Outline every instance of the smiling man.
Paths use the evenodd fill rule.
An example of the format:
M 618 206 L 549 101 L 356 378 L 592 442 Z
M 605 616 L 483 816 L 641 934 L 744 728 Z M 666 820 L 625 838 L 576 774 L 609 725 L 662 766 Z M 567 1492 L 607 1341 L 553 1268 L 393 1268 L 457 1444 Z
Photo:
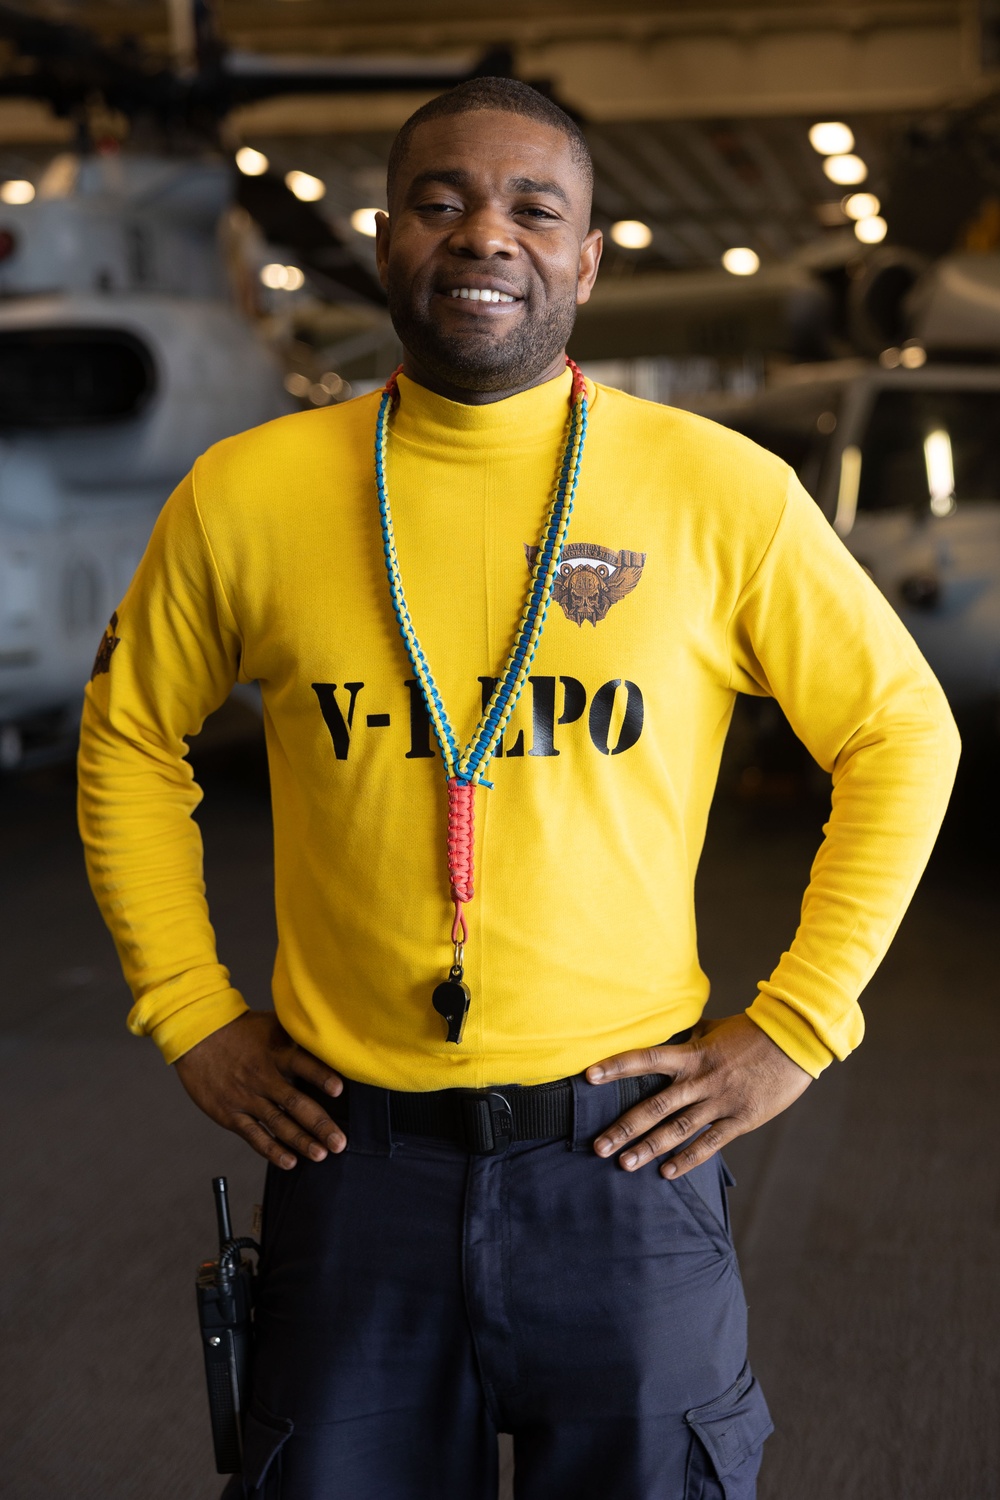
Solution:
M 269 1161 L 254 1374 L 244 1474 L 230 1492 L 255 1500 L 486 1500 L 497 1492 L 497 1431 L 514 1433 L 518 1500 L 750 1500 L 770 1419 L 747 1360 L 745 1307 L 728 1226 L 722 1145 L 785 1109 L 863 1034 L 857 997 L 884 953 L 920 875 L 946 804 L 958 749 L 942 693 L 896 618 L 781 461 L 713 424 L 591 384 L 566 362 L 566 341 L 597 274 L 602 237 L 590 227 L 591 167 L 584 138 L 568 116 L 524 84 L 483 78 L 433 100 L 406 123 L 394 146 L 376 249 L 405 363 L 384 394 L 286 418 L 212 448 L 170 499 L 96 666 L 83 720 L 80 809 L 91 878 L 135 995 L 131 1030 L 153 1036 L 194 1101 Z M 773 695 L 833 782 L 833 806 L 793 940 L 744 1013 L 708 1023 L 695 939 L 693 883 L 726 730 L 738 692 Z M 238 681 L 260 681 L 272 784 L 279 939 L 271 1012 L 250 1012 L 215 954 L 184 742 Z

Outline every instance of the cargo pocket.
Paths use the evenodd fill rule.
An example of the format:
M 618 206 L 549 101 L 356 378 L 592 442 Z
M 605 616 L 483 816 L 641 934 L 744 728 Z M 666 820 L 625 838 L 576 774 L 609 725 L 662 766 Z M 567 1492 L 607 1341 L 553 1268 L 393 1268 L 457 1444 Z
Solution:
M 293 1430 L 293 1421 L 275 1417 L 257 1405 L 248 1411 L 244 1435 L 243 1474 L 245 1500 L 281 1500 L 281 1450 Z
M 774 1429 L 762 1391 L 747 1363 L 734 1385 L 717 1399 L 684 1414 L 692 1435 L 684 1500 L 753 1500 L 764 1441 Z

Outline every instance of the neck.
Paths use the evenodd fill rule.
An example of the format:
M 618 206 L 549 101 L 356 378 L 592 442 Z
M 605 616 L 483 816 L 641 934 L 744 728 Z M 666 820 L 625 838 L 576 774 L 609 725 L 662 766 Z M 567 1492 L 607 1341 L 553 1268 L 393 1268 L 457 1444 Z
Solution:
M 496 403 L 557 378 L 566 367 L 566 354 L 563 350 L 544 370 L 521 382 L 499 390 L 477 390 L 456 386 L 432 373 L 421 361 L 408 350 L 404 350 L 402 370 L 408 378 L 434 393 L 454 402 L 476 406 Z

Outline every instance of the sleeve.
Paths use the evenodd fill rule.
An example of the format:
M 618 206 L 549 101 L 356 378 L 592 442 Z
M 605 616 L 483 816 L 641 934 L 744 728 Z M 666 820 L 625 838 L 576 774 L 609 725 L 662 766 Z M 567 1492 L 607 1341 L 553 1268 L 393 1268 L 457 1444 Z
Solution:
M 79 820 L 91 886 L 114 941 L 135 1001 L 127 1022 L 132 1033 L 152 1035 L 169 1063 L 248 1008 L 219 960 L 205 898 L 202 838 L 192 815 L 202 798 L 186 758 L 185 736 L 197 733 L 207 716 L 224 701 L 237 678 L 242 646 L 198 508 L 193 476 L 187 476 L 164 506 L 136 575 L 101 644 L 85 697 L 79 755 Z
M 800 923 L 792 943 L 746 1013 L 805 1070 L 815 1076 L 835 1057 L 842 1059 L 861 1041 L 865 1024 L 857 999 L 882 959 L 912 897 L 943 819 L 958 762 L 959 738 L 943 692 L 897 615 L 835 534 L 814 503 L 791 474 L 784 509 L 764 557 L 739 598 L 730 623 L 732 686 L 740 691 L 773 696 L 816 761 L 833 776 L 831 811 L 803 900 Z

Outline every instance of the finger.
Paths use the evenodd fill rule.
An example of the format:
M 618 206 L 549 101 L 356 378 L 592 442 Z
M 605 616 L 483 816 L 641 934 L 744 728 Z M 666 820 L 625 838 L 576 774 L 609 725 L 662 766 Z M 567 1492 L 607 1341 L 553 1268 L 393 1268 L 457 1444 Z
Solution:
M 326 1114 L 313 1098 L 294 1089 L 289 1089 L 274 1101 L 284 1113 L 307 1131 L 322 1148 L 338 1153 L 346 1147 L 346 1136 L 341 1127 Z M 326 1150 L 319 1157 L 310 1150 L 313 1160 L 322 1160 Z
M 619 1078 L 649 1074 L 664 1073 L 674 1077 L 680 1076 L 690 1065 L 692 1056 L 698 1051 L 691 1043 L 670 1045 L 659 1045 L 618 1054 L 595 1063 L 586 1069 L 587 1081 L 594 1084 L 609 1082 Z
M 288 1070 L 298 1077 L 322 1089 L 333 1098 L 342 1095 L 344 1087 L 343 1079 L 319 1059 L 298 1045 L 293 1047 Z
M 286 1171 L 296 1166 L 296 1159 L 253 1118 L 241 1114 L 235 1116 L 229 1128 L 242 1137 L 257 1153 L 276 1166 Z
M 703 1092 L 692 1079 L 674 1083 L 630 1109 L 610 1126 L 595 1140 L 594 1149 L 600 1156 L 608 1156 L 625 1146 L 633 1143 L 656 1125 L 704 1098 Z
M 746 1131 L 735 1118 L 727 1117 L 716 1121 L 691 1144 L 659 1168 L 661 1175 L 674 1180 L 707 1161 L 732 1140 Z
M 312 1101 L 297 1091 L 286 1089 L 278 1098 L 261 1098 L 255 1113 L 258 1120 L 273 1136 L 315 1162 L 324 1161 L 329 1149 L 342 1150 L 343 1136 L 338 1127 L 323 1114 Z M 312 1132 L 312 1123 L 322 1121 L 325 1126 L 321 1138 Z M 337 1144 L 328 1148 L 324 1141 L 331 1141 Z
M 628 1147 L 619 1157 L 619 1164 L 625 1171 L 636 1171 L 667 1152 L 675 1151 L 681 1145 L 699 1132 L 712 1125 L 717 1118 L 717 1109 L 710 1100 L 681 1112 Z

